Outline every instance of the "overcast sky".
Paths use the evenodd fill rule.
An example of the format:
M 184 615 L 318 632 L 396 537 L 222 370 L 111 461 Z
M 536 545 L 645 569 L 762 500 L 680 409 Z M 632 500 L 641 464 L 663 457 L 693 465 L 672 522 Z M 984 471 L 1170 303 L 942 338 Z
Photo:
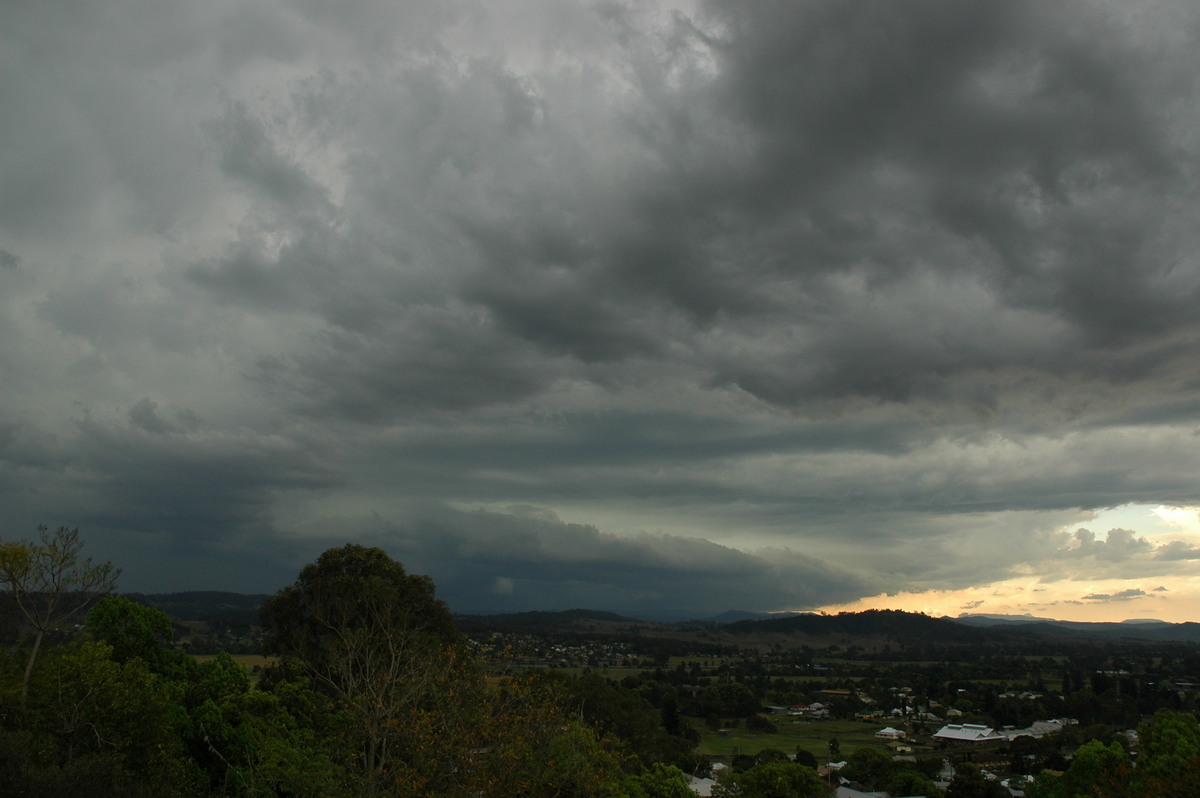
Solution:
M 1051 617 L 1200 619 L 1200 45 L 1200 6 L 1193 2 L 565 2 L 561 0 L 209 0 L 0 3 L 0 536 L 30 538 L 38 524 L 80 526 L 92 553 L 123 567 L 122 591 L 277 590 L 326 547 L 351 542 L 382 546 L 460 611 L 593 607 L 639 614 L 893 606 L 937 612 L 1030 612 Z

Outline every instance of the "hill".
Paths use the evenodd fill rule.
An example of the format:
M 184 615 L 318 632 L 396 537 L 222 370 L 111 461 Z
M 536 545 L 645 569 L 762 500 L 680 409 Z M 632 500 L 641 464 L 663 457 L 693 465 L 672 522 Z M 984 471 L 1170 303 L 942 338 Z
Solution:
M 159 610 L 179 620 L 188 621 L 236 620 L 241 623 L 257 624 L 259 610 L 269 597 L 265 594 L 245 594 L 216 591 L 191 591 L 187 592 L 150 594 L 136 593 L 122 594 L 127 598 Z
M 750 620 L 737 622 L 726 627 L 730 634 L 801 634 L 813 637 L 844 636 L 867 640 L 890 639 L 894 640 L 921 639 L 965 643 L 982 642 L 993 637 L 984 631 L 946 619 L 895 610 L 870 610 L 856 613 L 846 612 L 834 615 L 806 614 L 755 621 Z
M 1143 620 L 1105 623 L 1097 622 L 1074 622 L 1024 616 L 1008 616 L 1002 617 L 981 615 L 977 616 L 960 616 L 952 621 L 977 628 L 992 629 L 1002 629 L 1040 635 L 1053 635 L 1092 639 L 1158 642 L 1200 642 L 1200 623 L 1191 622 L 1179 623 L 1170 623 L 1154 620 Z
M 619 633 L 655 624 L 605 611 L 573 609 L 564 611 L 540 611 L 487 615 L 454 615 L 455 623 L 464 634 L 473 634 L 489 632 L 501 632 L 521 634 L 576 633 L 580 632 Z
M 812 613 L 768 614 L 733 611 L 701 620 L 674 622 L 639 619 L 601 610 L 574 609 L 563 611 L 532 611 L 492 615 L 457 614 L 454 621 L 466 635 L 496 632 L 550 636 L 636 636 L 750 647 L 764 646 L 893 645 L 965 645 L 1058 639 L 1142 643 L 1200 643 L 1200 623 L 1172 623 L 1145 621 L 1116 623 L 1082 623 L 1027 616 L 964 615 L 956 618 L 931 616 L 894 610 L 876 610 L 828 615 Z M 215 590 L 152 594 L 130 593 L 125 597 L 156 608 L 181 621 L 202 621 L 217 625 L 241 627 L 257 625 L 259 609 L 269 596 L 265 594 L 240 594 Z

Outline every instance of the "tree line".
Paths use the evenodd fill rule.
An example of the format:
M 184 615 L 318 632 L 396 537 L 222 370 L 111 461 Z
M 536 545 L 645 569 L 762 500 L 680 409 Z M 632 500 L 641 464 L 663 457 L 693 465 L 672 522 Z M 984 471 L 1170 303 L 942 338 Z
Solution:
M 472 657 L 428 577 L 412 575 L 380 549 L 350 545 L 328 550 L 262 608 L 268 651 L 275 659 L 256 681 L 228 653 L 202 660 L 171 647 L 172 625 L 165 613 L 114 594 L 117 568 L 82 557 L 78 530 L 40 528 L 38 540 L 0 543 L 8 642 L 0 662 L 0 794 L 31 796 L 629 796 L 691 798 L 683 772 L 666 760 L 682 761 L 695 742 L 634 721 L 640 714 L 607 696 L 608 684 L 532 673 L 490 678 Z M 73 620 L 87 606 L 80 631 Z

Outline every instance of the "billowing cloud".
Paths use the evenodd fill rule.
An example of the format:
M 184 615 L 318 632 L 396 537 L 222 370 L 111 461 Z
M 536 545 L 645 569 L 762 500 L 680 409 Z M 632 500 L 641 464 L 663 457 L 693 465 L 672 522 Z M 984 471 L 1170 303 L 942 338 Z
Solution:
M 1111 594 L 1089 594 L 1082 597 L 1082 601 L 1099 602 L 1111 602 L 1128 601 L 1148 595 L 1142 589 L 1132 588 Z
M 82 12 L 50 3 L 7 4 L 0 12 L 0 373 L 0 519 L 5 537 L 28 533 L 38 522 L 80 524 L 124 569 L 127 589 L 201 587 L 272 590 L 329 541 L 377 539 L 462 606 L 800 609 L 884 592 L 959 590 L 1019 576 L 1056 581 L 1193 577 L 1200 549 L 1188 532 L 1160 541 L 1133 525 L 1088 533 L 1098 511 L 1122 505 L 1198 507 L 1195 366 L 1200 339 L 1195 108 L 1200 11 L 1169 0 L 1133 14 L 1112 4 L 831 2 L 501 3 L 354 0 L 331 10 L 312 2 L 97 3 Z
M 1165 560 L 1193 560 L 1200 559 L 1200 546 L 1189 544 L 1180 540 L 1175 540 L 1165 544 L 1158 549 L 1156 553 L 1157 558 Z
M 1104 541 L 1098 541 L 1091 530 L 1080 528 L 1075 532 L 1073 545 L 1061 552 L 1065 556 L 1093 557 L 1099 560 L 1122 561 L 1148 554 L 1151 550 L 1151 544 L 1147 540 L 1137 537 L 1134 531 L 1117 528 L 1109 530 Z
M 1031 560 L 1022 570 L 1027 574 L 1040 574 L 1045 583 L 1063 580 L 1140 579 L 1157 576 L 1176 575 L 1190 575 L 1194 569 L 1187 561 L 1196 558 L 1196 545 L 1179 539 L 1158 543 L 1131 530 L 1120 528 L 1110 529 L 1102 540 L 1088 528 L 1077 528 L 1073 533 L 1061 532 L 1056 537 L 1062 545 L 1054 551 L 1045 553 Z

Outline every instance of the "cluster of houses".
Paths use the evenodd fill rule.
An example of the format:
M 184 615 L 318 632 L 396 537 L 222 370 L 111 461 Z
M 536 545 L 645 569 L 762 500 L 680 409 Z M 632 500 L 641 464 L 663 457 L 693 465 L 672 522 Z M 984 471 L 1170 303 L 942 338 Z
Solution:
M 763 709 L 772 715 L 781 715 L 812 720 L 828 719 L 831 715 L 829 707 L 817 700 L 809 704 L 799 704 L 787 706 L 768 706 Z
M 468 638 L 468 644 L 478 656 L 493 662 L 501 662 L 508 666 L 543 667 L 623 667 L 630 668 L 642 665 L 654 665 L 633 651 L 631 646 L 623 642 L 583 640 L 568 643 L 538 636 L 512 633 L 491 633 L 482 639 Z

